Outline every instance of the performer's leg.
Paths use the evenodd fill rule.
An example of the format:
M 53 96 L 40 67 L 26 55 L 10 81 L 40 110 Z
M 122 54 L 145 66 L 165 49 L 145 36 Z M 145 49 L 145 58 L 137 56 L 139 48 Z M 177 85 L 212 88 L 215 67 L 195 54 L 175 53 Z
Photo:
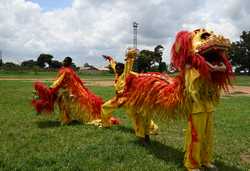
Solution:
M 145 135 L 149 135 L 150 134 L 150 130 L 151 122 L 152 120 L 150 115 L 147 114 L 143 115 L 144 124 L 145 134 Z
M 151 118 L 147 117 L 141 113 L 134 113 L 132 116 L 134 125 L 135 133 L 136 135 L 139 139 L 142 145 L 147 145 L 149 143 L 150 139 L 149 135 L 150 133 L 150 128 Z
M 59 118 L 62 124 L 66 124 L 65 125 L 70 123 L 72 121 L 70 117 L 70 116 L 69 112 L 70 114 L 69 106 L 65 106 L 68 104 L 64 102 L 66 101 L 60 101 L 58 104 L 60 113 L 59 116 Z
M 202 158 L 202 165 L 207 166 L 212 164 L 212 160 L 213 146 L 213 114 L 212 112 L 210 113 L 206 113 L 207 117 L 206 122 L 205 134 L 204 141 L 203 149 L 201 154 Z
M 189 118 L 188 124 L 188 128 L 186 131 L 186 142 L 185 140 L 186 146 L 186 150 L 184 158 L 184 164 L 186 168 L 191 169 L 197 169 L 201 167 L 201 157 L 200 155 L 202 147 L 203 137 L 205 133 L 205 123 L 206 121 L 205 116 L 207 116 L 203 113 L 198 113 L 200 114 L 191 114 Z
M 71 121 L 70 117 L 69 116 L 66 111 L 61 111 L 60 113 L 60 117 L 59 115 L 61 123 L 64 125 L 66 125 L 70 123 Z
M 153 135 L 157 135 L 158 133 L 158 126 L 155 124 L 153 120 L 151 120 L 150 127 L 149 126 L 150 131 L 150 134 Z
M 143 145 L 147 145 L 147 144 L 150 140 L 149 136 L 150 128 L 149 130 L 151 120 L 142 115 L 142 113 L 137 113 L 132 109 L 127 109 L 127 113 L 129 117 L 132 121 L 133 126 L 135 131 L 136 136 L 138 137 L 141 144 Z
M 144 114 L 144 125 L 145 135 L 145 139 L 146 143 L 149 143 L 150 141 L 150 136 L 149 138 L 150 132 L 150 127 L 152 122 L 151 117 L 151 115 L 150 114 L 146 114 L 145 116 Z
M 140 138 L 144 138 L 145 136 L 145 132 L 143 124 L 143 119 L 141 115 L 142 114 L 137 113 L 132 109 L 127 109 L 127 111 L 126 111 L 128 115 L 132 122 L 132 123 L 136 136 Z
M 66 93 L 62 93 L 58 95 L 57 104 L 58 102 L 59 110 L 59 120 L 60 120 L 62 124 L 68 124 L 72 121 L 70 115 L 70 104 L 66 103 L 69 101 L 67 99 L 68 97 Z
M 104 127 L 109 127 L 111 126 L 111 122 L 110 124 L 109 120 L 112 115 L 112 113 L 117 107 L 118 109 L 119 103 L 117 102 L 117 98 L 115 97 L 113 98 L 110 100 L 109 100 L 102 105 L 101 114 L 102 123 Z

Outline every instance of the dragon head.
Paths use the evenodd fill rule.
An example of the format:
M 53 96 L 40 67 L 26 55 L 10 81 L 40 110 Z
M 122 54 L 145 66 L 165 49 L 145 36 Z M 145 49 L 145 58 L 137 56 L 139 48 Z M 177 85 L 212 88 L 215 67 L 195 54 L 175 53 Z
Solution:
M 224 38 L 223 36 L 214 34 L 212 31 L 208 31 L 204 29 L 198 29 L 192 32 L 193 36 L 192 41 L 193 52 L 194 54 L 197 53 L 205 58 L 206 61 L 212 63 L 217 61 L 218 62 L 219 62 L 221 58 L 220 56 L 221 52 L 226 52 L 228 51 L 230 47 L 230 43 L 229 39 Z
M 225 38 L 221 35 L 216 35 L 214 32 L 203 29 L 197 29 L 191 32 L 186 31 L 182 31 L 177 34 L 176 39 L 172 47 L 171 52 L 171 62 L 174 67 L 181 71 L 185 71 L 185 67 L 188 65 L 197 69 L 203 77 L 212 82 L 217 83 L 224 88 L 230 81 L 230 75 L 232 75 L 232 67 L 227 57 L 227 53 L 230 47 L 230 40 Z M 225 66 L 225 71 L 217 71 L 215 72 L 211 70 L 211 66 L 218 66 L 221 65 Z

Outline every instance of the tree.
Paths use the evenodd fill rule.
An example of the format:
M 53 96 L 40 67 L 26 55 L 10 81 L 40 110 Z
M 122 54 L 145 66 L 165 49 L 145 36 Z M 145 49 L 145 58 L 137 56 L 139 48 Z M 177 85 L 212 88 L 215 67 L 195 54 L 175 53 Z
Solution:
M 91 66 L 87 63 L 83 63 L 85 64 L 82 66 L 86 67 L 90 67 Z
M 154 51 L 146 50 L 141 50 L 135 61 L 134 68 L 134 70 L 138 72 L 142 72 L 155 71 L 155 67 L 157 71 L 164 69 L 162 68 L 164 64 L 161 64 L 162 59 L 163 49 L 164 49 L 162 45 L 157 45 L 154 49 Z
M 36 66 L 37 64 L 37 62 L 33 60 L 26 60 L 28 61 L 23 61 L 21 64 L 22 67 L 32 68 Z
M 56 60 L 52 60 L 50 66 L 50 68 L 57 69 L 61 67 L 62 67 L 62 63 Z
M 250 75 L 250 31 L 246 32 L 247 31 L 243 31 L 239 41 L 233 42 L 229 53 L 230 56 L 232 61 L 232 64 L 239 68 L 237 69 L 244 70 L 248 70 L 248 75 Z
M 7 62 L 5 63 L 4 63 L 2 67 L 4 68 L 2 69 L 10 70 L 14 70 L 19 69 L 20 66 L 19 65 L 12 62 Z
M 159 69 L 158 67 L 159 72 L 166 72 L 167 70 L 167 66 L 165 62 L 160 62 L 159 65 Z
M 47 64 L 50 66 L 51 65 L 53 56 L 49 54 L 40 54 L 38 58 L 37 59 L 37 64 L 40 68 L 44 68 L 46 65 Z
M 135 61 L 135 63 L 136 71 L 141 72 L 146 72 L 150 70 L 152 65 L 153 65 L 154 61 L 153 62 L 154 56 L 154 52 L 153 52 L 149 50 L 141 50 Z
M 0 68 L 3 64 L 3 62 L 1 58 L 0 61 Z

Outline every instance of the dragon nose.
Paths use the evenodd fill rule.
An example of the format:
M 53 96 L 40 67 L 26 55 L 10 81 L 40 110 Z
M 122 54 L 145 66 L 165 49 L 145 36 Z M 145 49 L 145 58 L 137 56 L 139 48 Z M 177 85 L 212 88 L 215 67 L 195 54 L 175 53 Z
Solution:
M 201 39 L 205 40 L 211 36 L 211 34 L 207 32 L 206 32 L 202 34 L 201 35 Z

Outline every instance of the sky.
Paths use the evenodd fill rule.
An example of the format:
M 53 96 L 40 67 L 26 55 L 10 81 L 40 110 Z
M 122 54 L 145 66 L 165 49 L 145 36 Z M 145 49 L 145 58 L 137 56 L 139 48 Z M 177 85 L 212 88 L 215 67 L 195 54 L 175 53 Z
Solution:
M 250 31 L 250 0 L 184 0 L 114 0 L 0 0 L 0 49 L 2 52 L 4 62 L 12 61 L 10 62 L 20 63 L 25 60 L 36 60 L 40 53 L 48 53 L 53 55 L 55 60 L 61 60 L 67 56 L 71 56 L 76 64 L 81 67 L 86 62 L 92 65 L 101 67 L 107 64 L 101 56 L 102 54 L 111 55 L 118 61 L 122 62 L 126 49 L 133 46 L 133 32 L 132 23 L 135 21 L 139 23 L 138 34 L 138 48 L 153 50 L 155 46 L 160 44 L 164 46 L 164 61 L 168 63 L 170 50 L 171 46 L 178 31 L 185 30 L 191 31 L 198 28 L 205 28 L 225 36 L 233 41 L 237 41 L 243 30 Z
M 67 7 L 71 7 L 71 5 L 73 1 L 74 0 L 28 0 L 26 1 L 30 1 L 37 4 L 41 7 L 43 11 L 49 11 L 57 9 L 63 9 Z

